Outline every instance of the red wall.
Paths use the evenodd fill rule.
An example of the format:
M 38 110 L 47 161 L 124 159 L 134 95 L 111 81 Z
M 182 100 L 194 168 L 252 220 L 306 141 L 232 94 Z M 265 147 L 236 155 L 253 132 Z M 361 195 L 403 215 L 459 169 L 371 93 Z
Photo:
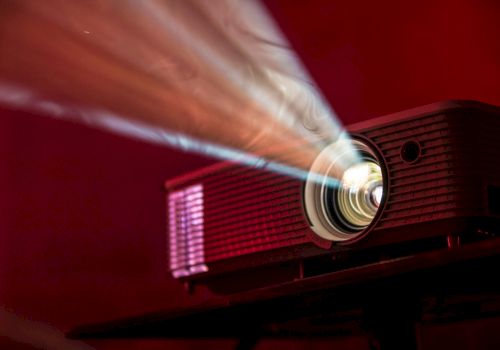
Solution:
M 267 3 L 324 93 L 342 120 L 347 123 L 398 111 L 439 100 L 460 98 L 481 100 L 485 102 L 500 104 L 499 78 L 500 74 L 500 42 L 499 38 L 500 2 L 493 0 L 430 0 L 408 1 L 389 0 L 381 1 L 339 1 L 319 0 L 309 1 L 306 7 L 302 1 L 268 0 Z
M 0 114 L 0 305 L 25 318 L 43 322 L 64 330 L 76 325 L 177 306 L 189 302 L 179 285 L 168 276 L 165 269 L 164 203 L 162 184 L 165 179 L 212 162 L 200 157 L 119 137 L 65 122 L 3 108 Z M 444 99 L 455 98 L 476 99 L 500 105 L 500 2 L 493 0 L 452 0 L 418 1 L 308 1 L 267 0 L 267 3 L 342 121 L 348 123 Z M 93 344 L 99 349 L 124 348 L 159 349 L 167 344 L 161 341 L 127 342 L 100 341 Z M 169 342 L 174 347 L 189 347 L 187 342 Z M 233 346 L 232 342 L 211 342 L 213 346 Z

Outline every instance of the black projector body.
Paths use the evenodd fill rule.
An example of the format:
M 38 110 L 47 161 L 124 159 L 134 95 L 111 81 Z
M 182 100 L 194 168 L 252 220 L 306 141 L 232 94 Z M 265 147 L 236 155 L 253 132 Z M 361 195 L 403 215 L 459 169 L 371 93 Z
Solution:
M 173 276 L 189 283 L 202 283 L 221 293 L 231 293 L 340 270 L 432 250 L 445 249 L 494 236 L 500 225 L 500 108 L 472 101 L 449 101 L 426 106 L 348 126 L 347 130 L 370 171 L 369 185 L 357 187 L 357 193 L 330 188 L 323 183 L 313 183 L 232 163 L 225 162 L 167 181 L 169 267 Z M 358 211 L 346 207 L 358 200 L 362 202 Z

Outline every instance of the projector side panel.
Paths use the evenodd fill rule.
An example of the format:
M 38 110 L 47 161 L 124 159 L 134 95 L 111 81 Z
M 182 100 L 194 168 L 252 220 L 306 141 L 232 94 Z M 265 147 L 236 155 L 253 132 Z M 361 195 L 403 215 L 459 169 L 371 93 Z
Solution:
M 254 265 L 250 262 L 260 253 L 267 253 L 257 259 L 259 263 L 291 259 L 295 256 L 307 255 L 307 247 L 297 249 L 303 245 L 314 248 L 308 235 L 309 226 L 303 214 L 301 197 L 302 185 L 300 181 L 281 175 L 228 163 L 221 165 L 167 184 L 168 193 L 169 243 L 169 258 L 170 270 L 175 277 L 185 277 L 202 273 L 208 275 L 212 272 L 242 268 Z M 252 259 L 243 259 L 239 264 L 237 258 L 253 255 Z M 283 254 L 283 248 L 293 248 L 288 250 Z M 273 251 L 281 251 L 275 257 Z

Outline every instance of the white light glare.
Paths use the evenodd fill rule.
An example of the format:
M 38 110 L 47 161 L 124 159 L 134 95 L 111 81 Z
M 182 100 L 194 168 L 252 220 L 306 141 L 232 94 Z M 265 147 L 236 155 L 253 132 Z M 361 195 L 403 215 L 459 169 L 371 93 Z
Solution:
M 370 173 L 370 166 L 366 163 L 360 163 L 362 164 L 357 164 L 349 168 L 345 171 L 343 176 L 342 181 L 345 187 L 356 189 L 360 188 L 368 181 Z

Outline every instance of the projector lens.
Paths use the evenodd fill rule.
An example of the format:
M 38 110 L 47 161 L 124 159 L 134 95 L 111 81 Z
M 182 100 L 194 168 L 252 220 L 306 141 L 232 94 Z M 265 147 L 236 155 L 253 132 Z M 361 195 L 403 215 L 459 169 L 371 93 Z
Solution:
M 369 145 L 359 140 L 343 140 L 327 147 L 314 162 L 305 186 L 304 195 L 305 210 L 310 221 L 312 230 L 323 238 L 334 241 L 347 241 L 353 239 L 363 233 L 374 220 L 385 198 L 384 175 L 379 159 Z M 353 157 L 353 153 L 358 155 Z

